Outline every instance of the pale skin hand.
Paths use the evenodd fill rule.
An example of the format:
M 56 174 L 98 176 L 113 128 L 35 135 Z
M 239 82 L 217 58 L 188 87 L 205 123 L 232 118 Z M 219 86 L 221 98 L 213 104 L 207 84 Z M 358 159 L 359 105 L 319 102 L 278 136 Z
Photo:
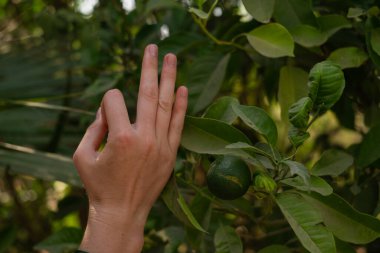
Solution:
M 181 85 L 174 94 L 176 74 L 176 57 L 172 54 L 165 55 L 160 83 L 158 79 L 157 45 L 148 45 L 145 50 L 142 66 L 142 72 L 138 98 L 136 123 L 131 124 L 122 94 L 117 90 L 110 90 L 105 94 L 96 119 L 86 132 L 74 155 L 73 159 L 89 198 L 89 217 L 83 240 L 80 246 L 81 250 L 93 253 L 100 252 L 117 252 L 136 253 L 141 251 L 143 244 L 143 232 L 145 223 L 150 210 L 167 182 L 173 170 L 177 151 L 180 141 L 187 104 L 187 89 Z M 108 132 L 107 142 L 103 150 L 99 152 L 99 147 Z

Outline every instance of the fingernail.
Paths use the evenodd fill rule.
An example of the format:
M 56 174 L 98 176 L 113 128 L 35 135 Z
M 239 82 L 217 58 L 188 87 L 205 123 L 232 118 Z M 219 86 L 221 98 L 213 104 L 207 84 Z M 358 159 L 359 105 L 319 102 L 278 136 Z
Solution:
M 172 66 L 176 66 L 177 62 L 176 56 L 172 54 L 168 54 L 167 56 L 166 54 L 166 59 L 165 57 L 167 65 Z
M 158 53 L 158 49 L 157 45 L 153 44 L 152 44 L 148 46 L 148 50 L 149 52 L 152 57 L 156 57 Z
M 181 97 L 187 97 L 188 93 L 188 91 L 186 87 L 184 86 L 180 87 L 180 88 L 179 92 Z

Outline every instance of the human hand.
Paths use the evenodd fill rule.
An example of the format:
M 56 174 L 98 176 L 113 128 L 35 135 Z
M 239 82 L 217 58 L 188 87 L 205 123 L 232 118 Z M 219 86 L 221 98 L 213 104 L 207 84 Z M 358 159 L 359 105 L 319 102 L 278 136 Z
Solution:
M 172 53 L 165 56 L 159 86 L 158 82 L 158 62 L 157 58 L 158 50 L 156 45 L 150 45 L 145 48 L 142 66 L 142 71 L 138 98 L 136 123 L 131 124 L 122 94 L 117 90 L 110 90 L 104 96 L 95 121 L 88 128 L 73 157 L 74 162 L 88 195 L 89 201 L 89 216 L 86 231 L 80 248 L 92 253 L 97 252 L 140 252 L 143 245 L 143 230 L 149 212 L 171 175 L 174 165 L 177 151 L 180 141 L 187 104 L 187 89 L 183 86 L 178 88 L 176 95 L 174 93 L 176 74 L 176 57 Z M 108 132 L 107 141 L 103 150 L 97 150 Z

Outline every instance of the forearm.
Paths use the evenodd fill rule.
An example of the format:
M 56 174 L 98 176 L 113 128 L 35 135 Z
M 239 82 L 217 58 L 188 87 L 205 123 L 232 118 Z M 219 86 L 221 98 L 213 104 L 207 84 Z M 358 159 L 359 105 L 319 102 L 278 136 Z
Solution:
M 139 217 L 135 217 L 128 215 L 127 216 L 121 215 L 112 215 L 96 212 L 90 207 L 89 219 L 82 242 L 80 246 L 80 250 L 91 253 L 102 252 L 106 252 L 113 253 L 111 252 L 130 253 L 139 253 L 142 249 L 144 241 L 144 230 L 145 218 Z

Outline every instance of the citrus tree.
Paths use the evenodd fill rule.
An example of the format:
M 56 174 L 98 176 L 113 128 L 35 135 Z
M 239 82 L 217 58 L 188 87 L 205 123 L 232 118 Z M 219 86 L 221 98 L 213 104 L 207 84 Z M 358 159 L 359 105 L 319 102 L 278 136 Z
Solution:
M 128 6 L 126 1 L 101 1 L 90 11 L 84 11 L 83 1 L 51 1 L 47 0 L 17 1 L 0 0 L 0 119 L 0 220 L 0 252 L 20 252 L 34 250 L 65 252 L 75 249 L 80 241 L 87 214 L 85 194 L 70 158 L 87 126 L 92 120 L 104 92 L 111 88 L 119 88 L 124 92 L 131 118 L 135 117 L 135 111 L 142 50 L 149 42 L 158 44 L 160 57 L 171 51 L 178 56 L 178 83 L 189 87 L 189 106 L 181 143 L 172 177 L 152 210 L 145 228 L 144 252 L 191 252 L 244 253 L 301 252 L 323 253 L 380 252 L 380 220 L 379 174 L 380 148 L 380 6 L 376 0 L 349 1 L 273 0 L 201 0 L 185 1 L 163 0 L 136 1 L 134 6 Z

